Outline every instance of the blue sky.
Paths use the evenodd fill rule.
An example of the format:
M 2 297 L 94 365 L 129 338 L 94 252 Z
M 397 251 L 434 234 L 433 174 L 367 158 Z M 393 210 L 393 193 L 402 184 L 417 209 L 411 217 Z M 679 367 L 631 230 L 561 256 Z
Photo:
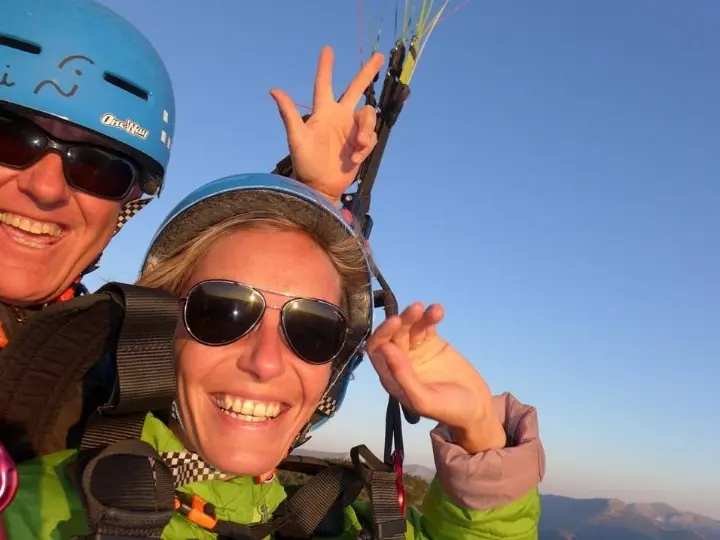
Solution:
M 479 368 L 495 392 L 509 390 L 538 409 L 548 461 L 544 491 L 580 496 L 610 496 L 639 501 L 659 500 L 720 518 L 720 391 L 720 253 L 717 240 L 720 229 L 720 72 L 718 68 L 720 5 L 715 0 L 493 1 L 474 0 L 435 30 L 411 85 L 413 92 L 392 135 L 373 196 L 373 251 L 403 305 L 415 300 L 443 303 L 448 313 L 441 332 Z M 336 51 L 335 89 L 339 95 L 358 67 L 357 4 L 349 1 L 191 2 L 131 0 L 104 0 L 146 32 L 165 59 L 176 86 L 178 124 L 167 186 L 163 196 L 131 221 L 106 252 L 102 267 L 87 283 L 93 288 L 104 280 L 133 280 L 155 227 L 178 200 L 200 184 L 234 172 L 269 171 L 286 152 L 283 127 L 268 92 L 273 85 L 285 89 L 300 103 L 310 103 L 314 70 L 320 47 L 329 43 Z M 369 363 L 360 368 L 343 411 L 314 436 L 308 446 L 340 451 L 362 442 L 381 453 L 385 398 Z M 429 422 L 405 428 L 409 462 L 430 464 Z M 375 28 L 384 15 L 381 50 L 388 51 L 393 37 L 394 1 L 364 0 Z

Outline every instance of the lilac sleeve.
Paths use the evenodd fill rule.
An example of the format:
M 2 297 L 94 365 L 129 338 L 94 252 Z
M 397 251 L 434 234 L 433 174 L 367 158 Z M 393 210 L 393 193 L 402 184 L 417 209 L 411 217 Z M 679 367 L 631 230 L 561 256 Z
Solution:
M 520 498 L 540 483 L 545 473 L 545 454 L 539 435 L 537 412 L 535 408 L 521 403 L 510 392 L 492 397 L 495 409 L 508 435 L 508 445 L 504 448 L 471 455 L 453 442 L 448 427 L 441 424 L 431 431 L 431 437 L 438 480 L 443 490 L 456 505 L 473 510 L 484 510 L 504 506 Z

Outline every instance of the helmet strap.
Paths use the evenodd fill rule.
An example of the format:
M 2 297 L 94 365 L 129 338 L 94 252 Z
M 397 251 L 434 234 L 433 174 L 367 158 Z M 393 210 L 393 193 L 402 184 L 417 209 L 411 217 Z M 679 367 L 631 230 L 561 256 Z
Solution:
M 118 233 L 128 221 L 143 209 L 153 198 L 147 197 L 149 198 L 144 198 L 132 200 L 124 204 L 118 216 L 116 226 L 112 236 L 113 237 L 118 234 Z M 81 273 L 81 277 L 93 272 L 99 268 L 99 264 L 103 253 L 101 252 L 95 260 Z
M 132 200 L 124 204 L 118 217 L 116 227 L 114 231 L 113 236 L 117 234 L 127 222 L 144 208 L 154 198 L 149 197 L 143 198 Z

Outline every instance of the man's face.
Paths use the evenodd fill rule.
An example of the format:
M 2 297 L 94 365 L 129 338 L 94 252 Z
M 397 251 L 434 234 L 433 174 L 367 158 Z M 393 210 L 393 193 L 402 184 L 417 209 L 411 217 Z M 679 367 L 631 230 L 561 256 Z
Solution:
M 28 169 L 18 170 L 0 165 L 0 300 L 15 305 L 31 305 L 53 300 L 65 291 L 87 266 L 97 258 L 111 239 L 123 202 L 102 199 L 70 188 L 65 178 L 60 154 L 50 152 Z M 34 122 L 55 137 L 64 141 L 87 142 L 103 145 L 102 139 L 86 131 L 59 121 L 35 118 Z

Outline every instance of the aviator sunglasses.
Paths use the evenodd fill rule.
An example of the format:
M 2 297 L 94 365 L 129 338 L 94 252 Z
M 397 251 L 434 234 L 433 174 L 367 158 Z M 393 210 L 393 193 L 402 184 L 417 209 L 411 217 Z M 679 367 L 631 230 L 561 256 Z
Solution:
M 65 179 L 72 188 L 100 198 L 111 200 L 124 200 L 130 193 L 140 176 L 140 167 L 129 158 L 117 153 L 86 143 L 74 143 L 57 141 L 41 128 L 25 118 L 0 110 L 0 165 L 15 169 L 25 169 L 35 164 L 50 151 L 54 151 L 61 156 Z
M 196 283 L 184 299 L 184 324 L 191 337 L 200 343 L 210 346 L 224 346 L 239 340 L 256 328 L 261 321 L 266 309 L 280 310 L 280 325 L 287 343 L 297 356 L 308 363 L 316 365 L 328 363 L 336 358 L 345 344 L 348 331 L 347 319 L 339 307 L 318 299 L 296 297 L 280 293 L 271 293 L 290 298 L 280 306 L 268 305 L 262 290 L 238 282 L 225 280 L 208 280 Z

